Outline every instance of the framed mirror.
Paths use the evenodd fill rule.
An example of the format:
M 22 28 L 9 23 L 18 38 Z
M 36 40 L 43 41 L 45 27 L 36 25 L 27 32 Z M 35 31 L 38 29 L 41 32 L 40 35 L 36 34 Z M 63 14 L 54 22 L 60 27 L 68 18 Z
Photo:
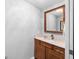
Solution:
M 63 33 L 64 26 L 65 20 L 65 5 L 64 5 L 57 7 L 53 9 L 45 11 L 44 14 L 44 31 L 46 32 L 59 33 Z

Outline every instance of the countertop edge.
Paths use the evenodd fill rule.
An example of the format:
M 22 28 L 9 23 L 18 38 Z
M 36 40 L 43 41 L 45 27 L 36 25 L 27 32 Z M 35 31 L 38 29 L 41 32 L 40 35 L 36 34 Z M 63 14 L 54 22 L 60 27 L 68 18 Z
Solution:
M 55 43 L 50 43 L 38 38 L 34 37 L 34 39 L 35 39 L 45 42 L 49 44 L 54 45 L 58 47 L 66 49 L 65 48 L 65 46 L 56 45 Z

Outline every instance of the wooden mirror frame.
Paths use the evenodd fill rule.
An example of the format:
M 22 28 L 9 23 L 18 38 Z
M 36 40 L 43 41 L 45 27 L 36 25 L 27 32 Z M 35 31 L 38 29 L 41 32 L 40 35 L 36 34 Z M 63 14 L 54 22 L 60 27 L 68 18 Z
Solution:
M 44 12 L 44 32 L 57 33 L 62 34 L 64 32 L 62 30 L 58 31 L 48 31 L 46 28 L 46 14 L 54 10 L 61 8 L 63 8 L 64 13 L 63 11 L 64 15 L 63 13 L 63 21 L 65 24 L 65 5 L 61 5 L 63 6 L 60 6 L 50 10 Z M 60 27 L 61 27 L 61 26 L 60 25 Z

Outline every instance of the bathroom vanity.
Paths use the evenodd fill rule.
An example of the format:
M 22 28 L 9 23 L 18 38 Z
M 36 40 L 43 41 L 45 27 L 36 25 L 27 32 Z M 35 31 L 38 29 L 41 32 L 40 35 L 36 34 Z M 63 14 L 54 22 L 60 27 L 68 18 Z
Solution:
M 35 44 L 35 59 L 65 59 L 65 42 L 62 37 L 62 39 L 58 38 L 60 39 L 55 39 L 53 35 L 51 35 L 51 39 L 48 38 L 48 39 L 44 37 L 37 37 L 33 38 L 36 40 L 34 40 Z M 60 34 L 63 35 L 65 20 L 65 5 L 61 5 L 63 6 L 59 6 L 55 8 L 48 10 L 44 12 L 44 32 L 47 33 L 52 33 L 56 35 L 56 34 Z M 48 37 L 47 35 L 46 37 Z
M 58 41 L 58 43 L 56 39 L 56 41 L 51 40 L 53 41 L 47 39 L 41 38 L 34 38 L 35 40 L 35 59 L 65 59 L 65 48 L 64 41 Z

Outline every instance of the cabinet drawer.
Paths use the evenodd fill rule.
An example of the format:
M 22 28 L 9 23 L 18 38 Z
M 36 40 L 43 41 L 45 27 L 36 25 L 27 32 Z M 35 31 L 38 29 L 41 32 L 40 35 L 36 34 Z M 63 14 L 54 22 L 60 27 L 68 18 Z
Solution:
M 57 56 L 59 55 L 60 57 L 60 54 L 53 50 L 49 49 L 48 48 L 48 52 L 53 55 L 53 54 Z
M 49 49 L 47 49 L 48 54 L 52 55 L 53 56 L 58 57 L 58 59 L 64 59 L 64 54 L 61 54 L 53 50 Z
M 42 45 L 53 50 L 54 48 L 54 46 L 45 42 L 41 41 L 41 45 Z
M 62 53 L 60 54 L 65 54 L 65 49 L 63 48 L 59 48 L 61 47 L 54 46 L 54 50 L 57 52 Z

